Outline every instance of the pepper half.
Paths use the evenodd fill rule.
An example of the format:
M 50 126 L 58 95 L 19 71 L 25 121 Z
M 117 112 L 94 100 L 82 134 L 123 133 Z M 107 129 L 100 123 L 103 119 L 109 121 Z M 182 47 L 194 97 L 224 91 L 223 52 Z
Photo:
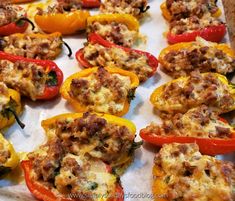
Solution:
M 47 60 L 41 60 L 25 58 L 20 56 L 17 56 L 5 53 L 0 51 L 0 60 L 7 60 L 14 63 L 18 61 L 23 61 L 27 63 L 34 63 L 43 67 L 44 68 L 45 68 L 48 78 L 43 94 L 36 97 L 36 99 L 41 100 L 45 100 L 50 99 L 58 95 L 60 87 L 63 81 L 63 73 L 54 62 Z
M 4 105 L 1 111 L 0 112 L 0 129 L 4 128 L 8 126 L 9 126 L 14 123 L 15 119 L 15 117 L 18 121 L 17 115 L 19 115 L 22 110 L 20 94 L 16 91 L 8 88 L 7 91 L 7 97 L 8 103 Z M 0 95 L 1 97 L 1 93 Z M 20 122 L 19 123 L 20 125 Z
M 145 128 L 140 130 L 140 137 L 147 142 L 158 146 L 162 146 L 163 144 L 178 143 L 194 143 L 198 144 L 201 153 L 209 155 L 215 155 L 231 153 L 231 152 L 235 151 L 235 132 L 234 128 L 232 133 L 231 138 L 225 139 L 213 138 L 193 137 L 186 136 L 162 135 L 156 134 L 158 133 L 151 132 L 147 129 Z M 224 119 L 220 118 L 220 120 L 227 123 Z
M 109 23 L 114 22 L 124 24 L 128 27 L 129 30 L 138 31 L 139 29 L 139 23 L 137 19 L 131 15 L 127 14 L 98 14 L 100 15 L 95 15 L 88 18 L 87 21 L 87 26 L 93 25 L 92 24 L 93 22 L 97 22 L 111 24 Z
M 61 88 L 60 93 L 61 93 L 63 98 L 64 98 L 70 102 L 77 112 L 85 112 L 88 110 L 88 106 L 84 105 L 77 100 L 72 97 L 71 96 L 69 93 L 71 84 L 73 79 L 79 78 L 83 78 L 87 77 L 92 74 L 98 71 L 98 67 L 96 67 L 92 68 L 86 69 L 72 75 L 66 79 Z M 139 81 L 137 76 L 134 73 L 117 68 L 108 67 L 104 68 L 111 74 L 118 74 L 122 76 L 126 76 L 130 78 L 131 84 L 130 98 L 134 97 L 133 96 L 133 90 L 139 85 Z M 127 97 L 124 103 L 123 110 L 115 114 L 117 116 L 122 116 L 128 112 L 130 104 L 130 101 L 128 97 Z
M 158 64 L 158 60 L 151 54 L 147 52 L 142 51 L 124 47 L 122 46 L 117 45 L 108 41 L 104 39 L 99 35 L 95 33 L 91 33 L 88 37 L 88 42 L 92 44 L 98 44 L 103 46 L 107 48 L 113 48 L 113 47 L 122 49 L 123 50 L 128 53 L 128 52 L 132 52 L 132 51 L 140 55 L 143 55 L 147 57 L 148 61 L 148 65 L 152 68 L 152 72 L 150 76 L 151 76 L 156 72 Z M 88 68 L 93 67 L 89 62 L 89 61 L 85 59 L 84 55 L 83 48 L 76 52 L 76 58 L 79 63 L 84 67 Z M 117 65 L 116 67 L 118 67 Z
M 186 103 L 183 104 L 179 102 L 174 103 L 174 104 L 170 102 L 165 102 L 163 105 L 164 99 L 163 101 L 162 97 L 164 90 L 164 88 L 173 84 L 177 83 L 181 86 L 185 83 L 187 82 L 190 77 L 181 77 L 179 78 L 171 81 L 155 89 L 150 98 L 150 102 L 154 105 L 155 109 L 172 114 L 179 113 L 183 113 L 187 111 L 189 109 L 206 103 L 199 104 L 199 105 L 195 103 L 194 105 L 191 104 L 186 106 Z M 208 76 L 206 75 L 211 74 L 218 79 L 221 84 L 227 87 L 228 87 L 228 93 L 234 101 L 235 99 L 235 90 L 233 85 L 229 83 L 226 77 L 220 74 L 214 73 L 203 73 L 200 75 L 204 76 Z M 234 110 L 235 108 L 235 102 L 233 101 L 234 103 L 232 104 L 227 108 L 214 108 L 218 113 L 219 114 L 225 113 Z
M 26 3 L 36 1 L 34 0 L 11 0 L 11 3 L 17 4 L 18 3 Z
M 8 158 L 4 164 L 0 165 L 0 176 L 1 176 L 9 172 L 17 166 L 19 162 L 19 158 L 17 154 L 14 149 L 12 144 L 4 138 L 2 134 L 0 132 L 0 142 L 2 145 L 4 150 L 8 151 L 10 156 Z M 2 149 L 1 151 L 3 151 Z
M 187 33 L 188 32 L 181 34 L 173 34 L 170 32 L 167 33 L 167 39 L 169 44 L 173 44 L 183 42 L 188 42 L 195 41 L 198 36 L 203 38 L 208 41 L 215 42 L 219 43 L 223 39 L 226 32 L 226 28 L 225 24 L 219 24 L 221 25 L 211 26 L 206 27 L 203 29 L 197 30 Z
M 83 10 L 79 10 L 74 12 L 66 13 L 55 13 L 51 14 L 35 15 L 34 19 L 37 24 L 43 31 L 48 33 L 59 32 L 64 35 L 68 35 L 73 34 L 81 30 L 87 29 L 86 28 L 86 21 L 87 19 L 90 15 L 89 11 Z
M 167 10 L 166 2 L 163 2 L 160 6 L 160 8 L 162 12 L 163 17 L 168 21 L 171 21 L 172 17 L 172 16 L 168 9 Z M 220 17 L 222 13 L 220 9 L 218 9 L 214 14 L 213 12 L 212 17 L 218 18 L 219 17 Z
M 100 0 L 82 0 L 82 7 L 87 8 L 98 8 L 100 6 L 101 2 Z
M 67 197 L 61 197 L 61 195 L 55 193 L 44 185 L 39 183 L 40 182 L 34 181 L 32 179 L 33 169 L 32 165 L 32 161 L 28 160 L 25 160 L 21 162 L 21 166 L 23 169 L 25 177 L 26 184 L 32 194 L 38 199 L 44 201 L 56 201 L 54 200 L 63 201 L 78 201 L 78 199 L 74 199 Z M 122 188 L 120 184 L 117 184 L 116 187 L 114 195 L 112 198 L 108 199 L 108 201 L 123 201 L 124 193 Z M 111 169 L 108 165 L 107 168 L 107 172 L 110 172 Z M 101 201 L 104 199 L 99 197 L 97 201 Z M 79 194 L 77 196 L 79 199 Z

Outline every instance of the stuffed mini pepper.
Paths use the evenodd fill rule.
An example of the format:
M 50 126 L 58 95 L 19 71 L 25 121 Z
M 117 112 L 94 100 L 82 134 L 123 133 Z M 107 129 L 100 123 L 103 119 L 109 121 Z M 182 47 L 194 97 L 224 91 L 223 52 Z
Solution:
M 48 33 L 59 32 L 64 35 L 70 35 L 86 29 L 86 23 L 87 19 L 90 15 L 89 11 L 83 10 L 79 10 L 70 8 L 67 10 L 60 4 L 56 4 L 51 6 L 50 6 L 45 10 L 40 9 L 42 8 L 38 8 L 38 11 L 34 18 L 34 19 L 36 23 L 44 32 Z
M 0 134 L 0 177 L 1 177 L 8 173 L 16 167 L 19 163 L 19 158 L 17 154 L 14 149 L 13 145 L 3 137 L 1 133 Z
M 24 126 L 24 124 L 20 122 L 18 116 L 22 110 L 20 94 L 16 91 L 12 89 L 7 88 L 7 87 L 4 83 L 0 82 L 0 129 L 4 128 L 11 125 L 16 120 L 21 127 L 23 128 Z
M 137 18 L 142 18 L 147 11 L 150 7 L 148 5 L 148 1 L 146 0 L 131 0 L 133 1 L 127 0 L 106 0 L 101 4 L 100 11 L 103 13 L 111 13 L 128 14 L 132 15 Z
M 185 113 L 190 109 L 204 104 L 210 107 L 211 109 L 219 114 L 225 113 L 234 110 L 235 106 L 235 93 L 234 86 L 228 83 L 228 80 L 222 75 L 214 73 L 207 73 L 201 74 L 193 71 L 190 76 L 186 77 L 182 77 L 175 80 L 171 81 L 160 87 L 155 90 L 152 94 L 150 98 L 151 103 L 154 105 L 155 109 L 159 111 L 161 116 L 164 118 L 164 115 L 173 115 L 177 113 Z
M 46 60 L 42 60 L 30 59 L 5 53 L 0 51 L 0 81 L 4 82 L 7 86 L 18 91 L 21 94 L 28 97 L 33 100 L 42 99 L 40 100 L 50 99 L 58 95 L 60 87 L 62 83 L 63 79 L 63 74 L 61 70 L 57 66 L 54 62 Z
M 94 33 L 91 33 L 88 38 L 88 43 L 86 43 L 84 48 L 80 49 L 76 54 L 76 57 L 79 63 L 84 67 L 88 68 L 98 66 L 106 67 L 107 66 L 112 67 L 116 67 L 120 68 L 124 70 L 130 71 L 136 74 L 141 82 L 145 81 L 154 74 L 157 68 L 158 64 L 158 60 L 154 56 L 149 53 L 138 50 L 131 49 L 116 45 L 115 44 L 105 40 L 99 35 Z
M 67 11 L 80 9 L 83 8 L 96 8 L 100 6 L 101 2 L 100 0 L 57 0 L 58 3 L 60 7 L 61 7 L 65 10 Z
M 63 41 L 61 33 L 57 32 L 50 34 L 42 34 L 38 33 L 28 34 L 13 34 L 9 36 L 6 36 L 0 39 L 0 49 L 6 53 L 20 56 L 29 58 L 47 60 L 54 60 L 61 53 L 62 49 L 62 45 L 65 44 L 69 51 L 68 57 L 72 55 L 72 52 L 69 46 Z
M 159 125 L 152 123 L 148 126 L 140 131 L 140 136 L 146 141 L 155 145 L 160 146 L 166 144 L 175 142 L 180 143 L 192 143 L 194 142 L 198 144 L 201 153 L 212 155 L 216 155 L 229 153 L 235 151 L 235 131 L 233 127 L 228 124 L 225 120 L 221 118 L 206 105 L 203 105 L 189 110 L 184 114 L 180 113 L 176 114 L 170 119 L 165 119 L 161 125 Z
M 32 29 L 34 29 L 34 26 L 31 21 L 29 21 L 26 17 L 26 11 L 22 8 L 21 7 L 12 5 L 4 2 L 0 2 L 0 14 L 1 12 L 0 21 L 0 36 L 4 36 L 16 33 L 21 33 L 25 32 L 30 22 L 31 26 L 32 24 Z
M 118 45 L 124 46 L 127 47 L 131 47 L 135 42 L 138 39 L 139 23 L 137 19 L 131 15 L 127 14 L 98 14 L 100 15 L 95 15 L 88 18 L 87 21 L 87 33 L 96 33 L 98 34 L 106 40 L 107 40 Z
M 77 112 L 82 112 L 89 111 L 112 114 L 118 116 L 122 116 L 128 112 L 131 100 L 134 98 L 135 90 L 139 83 L 138 77 L 134 73 L 120 69 L 116 68 L 101 68 L 92 68 L 84 70 L 73 75 L 66 79 L 61 88 L 61 93 L 64 98 L 74 107 Z
M 235 56 L 233 50 L 226 44 L 219 44 L 206 41 L 199 36 L 195 42 L 190 42 L 180 43 L 169 46 L 161 51 L 159 57 L 159 61 L 163 70 L 168 74 L 174 78 L 178 78 L 182 76 L 188 76 L 192 71 L 197 70 L 202 73 L 207 72 L 216 72 L 225 75 L 234 71 L 235 67 Z
M 219 160 L 213 157 L 200 154 L 197 144 L 180 144 L 174 143 L 165 145 L 163 147 L 156 155 L 154 160 L 153 175 L 153 184 L 152 188 L 154 196 L 154 201 L 171 201 L 180 200 L 182 201 L 195 200 L 226 201 L 230 201 L 234 200 L 235 167 L 233 163 Z
M 139 148 L 142 142 L 134 142 L 136 129 L 134 124 L 130 121 L 122 118 L 110 115 L 105 114 L 81 113 L 69 113 L 56 116 L 46 120 L 42 121 L 42 125 L 49 139 L 56 137 L 60 139 L 61 145 L 66 151 L 76 155 L 88 155 L 92 157 L 102 161 L 110 165 L 117 174 L 122 174 L 128 165 L 129 166 L 132 161 L 134 155 L 134 151 Z
M 53 201 L 57 200 L 66 201 L 119 201 L 123 201 L 123 191 L 117 176 L 111 173 L 111 168 L 103 162 L 87 155 L 75 155 L 67 151 L 62 144 L 63 143 L 59 138 L 54 138 L 49 140 L 46 144 L 41 146 L 36 150 L 28 155 L 28 159 L 21 162 L 21 165 L 24 171 L 26 184 L 33 195 L 38 199 L 44 201 Z

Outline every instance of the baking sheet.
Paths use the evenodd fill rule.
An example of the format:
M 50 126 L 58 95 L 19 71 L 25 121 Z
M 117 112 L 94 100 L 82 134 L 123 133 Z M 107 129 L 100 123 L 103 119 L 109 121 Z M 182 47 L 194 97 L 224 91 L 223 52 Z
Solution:
M 11 140 L 15 148 L 19 152 L 30 152 L 45 142 L 45 135 L 43 130 L 40 125 L 40 122 L 44 119 L 63 113 L 73 111 L 71 107 L 62 99 L 60 97 L 53 100 L 47 101 L 41 101 L 33 102 L 28 100 L 24 100 L 25 105 L 25 109 L 20 119 L 27 125 L 23 131 L 15 124 L 4 132 L 6 138 Z M 149 201 L 153 200 L 151 191 L 153 158 L 158 149 L 150 144 L 144 144 L 142 148 L 135 152 L 135 159 L 133 163 L 121 178 L 122 185 L 125 193 L 125 201 Z M 150 79 L 140 86 L 137 89 L 135 98 L 131 104 L 130 110 L 124 117 L 134 122 L 137 128 L 137 140 L 140 140 L 139 134 L 139 130 L 147 125 L 152 121 L 161 123 L 160 119 L 153 113 L 153 108 L 149 101 L 150 95 L 155 88 L 172 79 L 165 74 L 158 68 L 157 73 Z M 149 3 L 150 7 L 149 16 L 144 19 L 141 24 L 140 31 L 147 39 L 146 44 L 139 44 L 138 48 L 150 52 L 157 57 L 163 47 L 168 46 L 163 34 L 167 29 L 168 27 L 160 13 L 160 4 L 164 1 L 160 0 L 150 0 Z M 81 70 L 74 56 L 76 51 L 83 47 L 83 43 L 86 42 L 85 34 L 68 37 L 63 39 L 69 44 L 73 51 L 73 58 L 70 59 L 66 56 L 67 52 L 65 48 L 59 58 L 55 60 L 57 64 L 62 70 L 65 78 L 72 74 Z M 19 183 L 7 180 L 2 180 L 0 183 L 0 201 L 23 201 L 34 200 L 23 181 Z M 234 154 L 223 156 L 218 156 L 219 159 L 234 160 L 235 156 Z M 42 0 L 35 2 L 39 3 L 43 3 L 46 1 Z M 31 10 L 31 15 L 35 13 L 35 10 Z M 218 3 L 221 8 L 221 0 Z M 99 11 L 92 11 L 92 13 L 96 13 Z

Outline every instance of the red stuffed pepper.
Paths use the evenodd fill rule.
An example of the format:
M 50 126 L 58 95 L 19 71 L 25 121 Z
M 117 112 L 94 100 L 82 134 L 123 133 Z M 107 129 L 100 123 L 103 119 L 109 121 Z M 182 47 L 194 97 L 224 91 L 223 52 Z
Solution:
M 100 0 L 57 0 L 57 1 L 62 8 L 66 10 L 70 10 L 71 8 L 71 7 L 76 9 L 80 9 L 81 7 L 86 8 L 98 8 L 100 6 L 101 2 Z
M 179 143 L 197 143 L 202 153 L 212 155 L 224 154 L 235 151 L 235 132 L 234 128 L 229 125 L 225 120 L 217 116 L 217 114 L 210 111 L 210 110 L 207 106 L 203 105 L 203 106 L 196 108 L 190 110 L 184 114 L 177 114 L 171 119 L 165 120 L 161 125 L 157 125 L 153 123 L 140 131 L 141 138 L 150 143 L 160 146 L 174 142 Z
M 50 99 L 56 96 L 59 92 L 59 90 L 63 80 L 63 73 L 54 62 L 46 60 L 41 60 L 25 58 L 20 56 L 16 56 L 2 52 L 0 50 L 0 66 L 2 70 L 0 72 L 0 81 L 4 82 L 7 86 L 20 92 L 21 94 L 30 98 L 33 100 L 42 99 Z
M 82 66 L 87 68 L 97 66 L 101 66 L 105 67 L 105 66 L 122 68 L 122 69 L 134 72 L 138 77 L 140 81 L 145 81 L 155 73 L 158 65 L 158 60 L 151 54 L 147 52 L 132 49 L 120 46 L 105 40 L 99 35 L 95 33 L 91 33 L 88 38 L 88 42 L 85 47 L 81 49 L 76 53 L 76 57 L 78 61 Z
M 223 39 L 226 32 L 226 27 L 224 24 L 220 24 L 220 25 L 213 26 L 209 26 L 201 29 L 195 30 L 191 32 L 187 32 L 180 34 L 175 34 L 171 32 L 170 31 L 167 35 L 167 39 L 170 44 L 173 44 L 183 42 L 188 42 L 195 41 L 196 39 L 196 37 L 200 36 L 201 37 L 208 41 L 215 42 L 219 42 Z
M 17 6 L 9 5 L 5 3 L 0 3 L 1 8 L 0 9 L 1 14 L 3 17 L 3 18 L 0 23 L 0 36 L 4 36 L 9 35 L 16 33 L 24 33 L 27 28 L 29 24 L 29 22 L 32 26 L 32 30 L 34 29 L 34 25 L 33 24 L 30 20 L 25 17 L 25 12 L 22 7 Z
M 100 0 L 82 0 L 82 7 L 87 8 L 95 8 L 99 7 L 101 3 Z

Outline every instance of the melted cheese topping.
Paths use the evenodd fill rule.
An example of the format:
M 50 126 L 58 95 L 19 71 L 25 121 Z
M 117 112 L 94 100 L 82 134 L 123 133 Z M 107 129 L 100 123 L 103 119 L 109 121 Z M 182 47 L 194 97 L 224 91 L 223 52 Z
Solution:
M 1 141 L 0 144 L 0 166 L 4 165 L 11 156 L 10 151 L 9 153 L 9 148 L 8 143 L 5 139 L 4 141 Z
M 171 143 L 173 144 L 164 145 L 160 151 L 155 158 L 155 168 L 160 170 L 162 172 L 162 176 L 154 175 L 155 183 L 158 179 L 165 183 L 167 187 L 166 196 L 169 201 L 177 200 L 186 201 L 192 200 L 193 201 L 233 201 L 234 197 L 234 181 L 235 177 L 234 172 L 234 165 L 228 162 L 220 161 L 210 156 L 205 155 L 201 155 L 196 144 L 183 144 Z
M 76 79 L 76 82 L 80 80 L 84 81 L 88 84 L 85 86 L 81 86 L 79 90 L 76 85 L 73 86 L 73 81 L 70 88 L 70 94 L 79 101 L 84 104 L 85 104 L 89 111 L 101 112 L 104 113 L 115 114 L 122 111 L 124 107 L 124 105 L 127 99 L 129 91 L 131 88 L 131 81 L 129 77 L 120 75 L 118 74 L 109 74 L 110 78 L 107 79 L 111 80 L 111 78 L 115 79 L 118 86 L 116 89 L 108 85 L 105 86 L 97 80 L 97 75 L 93 73 L 87 77 Z M 117 94 L 116 95 L 117 90 L 121 93 Z M 120 95 L 122 97 L 117 97 Z M 106 79 L 105 77 L 102 79 Z
M 109 24 L 105 23 L 95 22 L 89 26 L 88 29 L 88 33 L 93 32 L 95 32 L 100 35 L 105 39 L 116 44 L 121 45 L 127 47 L 131 47 L 137 39 L 138 37 L 138 32 L 133 30 L 129 30 L 127 26 L 124 24 L 117 23 L 113 22 Z
M 187 136 L 191 137 L 210 138 L 230 138 L 234 130 L 230 125 L 220 120 L 217 114 L 210 111 L 210 109 L 206 106 L 202 106 L 195 108 L 191 109 L 184 114 L 176 114 L 172 119 L 164 120 L 162 125 L 157 125 L 153 123 L 149 126 L 144 129 L 144 130 L 151 135 L 160 135 Z
M 2 81 L 8 86 L 18 91 L 22 94 L 26 96 L 28 96 L 33 100 L 35 100 L 37 96 L 39 96 L 43 93 L 45 86 L 47 77 L 44 71 L 44 68 L 33 63 L 26 63 L 22 61 L 19 61 L 14 63 L 8 60 L 0 60 L 0 81 Z
M 150 76 L 152 72 L 152 68 L 148 65 L 148 61 L 146 56 L 141 54 L 135 53 L 134 51 L 130 52 L 126 52 L 120 48 L 111 47 L 113 48 L 107 48 L 101 45 L 97 44 L 93 44 L 89 43 L 88 45 L 84 47 L 83 52 L 84 52 L 84 56 L 92 66 L 115 67 L 121 68 L 135 73 L 138 77 L 140 81 L 145 81 Z
M 6 85 L 4 83 L 0 82 L 0 112 L 1 112 L 3 108 L 9 101 L 9 96 L 8 89 Z

